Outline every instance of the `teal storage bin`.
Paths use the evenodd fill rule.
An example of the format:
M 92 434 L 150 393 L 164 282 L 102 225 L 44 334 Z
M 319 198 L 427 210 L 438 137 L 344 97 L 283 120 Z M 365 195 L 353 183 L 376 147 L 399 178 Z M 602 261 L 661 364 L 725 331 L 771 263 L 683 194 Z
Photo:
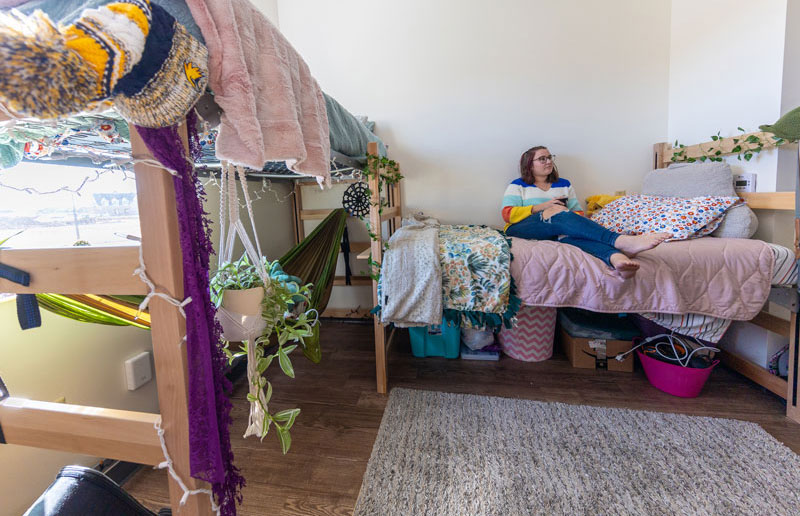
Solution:
M 458 358 L 460 351 L 460 327 L 446 323 L 439 325 L 433 325 L 425 327 L 413 327 L 409 328 L 412 351 L 413 355 L 417 357 L 427 357 L 434 356 L 450 358 Z

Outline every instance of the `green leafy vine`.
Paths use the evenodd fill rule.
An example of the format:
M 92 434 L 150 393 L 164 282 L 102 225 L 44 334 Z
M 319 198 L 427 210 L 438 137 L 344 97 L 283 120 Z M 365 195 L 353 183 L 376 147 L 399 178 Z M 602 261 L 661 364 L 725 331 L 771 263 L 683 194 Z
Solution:
M 737 154 L 737 159 L 741 161 L 743 159 L 749 162 L 754 156 L 762 151 L 766 147 L 773 146 L 777 147 L 787 143 L 787 140 L 767 133 L 763 136 L 757 133 L 748 135 L 744 134 L 740 137 L 733 137 L 732 141 L 734 145 L 730 152 L 723 152 L 719 147 L 712 144 L 708 149 L 704 149 L 701 145 L 697 145 L 703 154 L 698 157 L 689 157 L 686 153 L 687 147 L 676 140 L 673 147 L 674 149 L 671 159 L 672 162 L 685 162 L 689 163 L 710 161 L 711 162 L 723 162 L 723 154 Z M 720 142 L 726 138 L 720 136 L 720 131 L 717 134 L 710 137 L 713 142 Z M 737 129 L 743 133 L 746 133 L 745 129 L 738 127 Z
M 369 196 L 371 206 L 377 206 L 379 214 L 383 214 L 383 208 L 388 207 L 388 203 L 381 198 L 379 193 L 383 190 L 385 186 L 392 185 L 399 183 L 404 177 L 400 172 L 399 164 L 395 161 L 381 156 L 371 154 L 367 154 L 367 166 L 362 170 L 362 174 L 366 179 L 378 178 L 378 202 L 372 202 L 372 190 L 368 187 L 365 194 Z M 369 275 L 373 280 L 378 281 L 380 273 L 380 263 L 374 260 L 370 253 L 367 262 L 370 269 Z M 369 236 L 372 241 L 379 241 L 378 237 L 371 226 L 370 221 L 367 221 L 364 216 L 360 216 L 361 220 L 365 222 L 366 228 Z M 389 246 L 388 242 L 382 243 L 383 251 L 389 250 Z

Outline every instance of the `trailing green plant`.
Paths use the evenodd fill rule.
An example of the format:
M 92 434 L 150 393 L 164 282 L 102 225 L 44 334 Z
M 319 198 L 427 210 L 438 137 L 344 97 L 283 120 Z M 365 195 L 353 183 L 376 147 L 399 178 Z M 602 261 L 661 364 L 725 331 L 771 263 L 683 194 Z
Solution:
M 300 285 L 296 279 L 284 273 L 278 261 L 270 262 L 264 259 L 264 267 L 268 274 L 266 284 L 262 279 L 257 268 L 245 254 L 239 260 L 222 265 L 211 278 L 211 297 L 216 306 L 220 306 L 224 290 L 243 290 L 256 287 L 264 287 L 265 293 L 261 307 L 263 319 L 268 323 L 262 334 L 255 341 L 255 357 L 248 357 L 257 364 L 258 375 L 252 380 L 260 395 L 247 394 L 247 400 L 252 403 L 258 403 L 265 415 L 260 439 L 267 436 L 270 426 L 274 424 L 284 455 L 291 446 L 290 430 L 300 412 L 299 408 L 288 409 L 272 414 L 267 410 L 272 394 L 272 384 L 263 376 L 276 358 L 282 372 L 291 378 L 296 377 L 289 354 L 297 348 L 299 344 L 285 345 L 289 342 L 299 342 L 302 346 L 305 338 L 313 336 L 313 326 L 317 323 L 318 315 L 315 310 L 304 310 L 309 304 L 312 284 Z M 247 355 L 247 347 L 243 342 L 238 351 L 230 349 L 230 343 L 226 341 L 223 349 L 230 363 L 239 357 Z M 268 354 L 272 333 L 276 335 L 277 347 Z
M 703 155 L 696 157 L 689 157 L 686 153 L 686 146 L 679 143 L 677 139 L 673 146 L 674 150 L 671 159 L 672 162 L 685 162 L 689 163 L 710 161 L 711 162 L 719 162 L 723 161 L 723 154 L 731 154 L 736 153 L 738 161 L 743 159 L 749 162 L 755 155 L 759 153 L 766 147 L 774 146 L 777 147 L 789 142 L 787 140 L 768 133 L 762 136 L 758 133 L 752 134 L 743 134 L 739 137 L 733 137 L 732 139 L 734 146 L 730 152 L 723 153 L 723 151 L 712 143 L 708 149 L 704 149 L 701 145 L 698 145 Z M 720 136 L 720 131 L 710 137 L 713 142 L 720 142 L 726 138 Z M 745 129 L 739 127 L 737 128 L 741 133 L 746 133 Z
M 371 154 L 367 154 L 367 165 L 362 171 L 362 175 L 368 179 L 378 177 L 378 202 L 372 202 L 372 192 L 369 187 L 365 190 L 370 199 L 370 205 L 378 207 L 379 214 L 383 214 L 383 208 L 388 207 L 388 203 L 381 198 L 380 193 L 385 186 L 397 184 L 404 177 L 400 172 L 399 164 L 395 161 L 381 156 Z M 380 273 L 380 264 L 369 255 L 368 264 L 370 268 L 369 276 L 377 281 Z M 373 241 L 379 241 L 378 237 L 373 230 L 369 221 L 362 216 L 361 218 L 365 223 L 369 237 Z M 388 242 L 382 242 L 383 251 L 389 250 L 389 246 Z

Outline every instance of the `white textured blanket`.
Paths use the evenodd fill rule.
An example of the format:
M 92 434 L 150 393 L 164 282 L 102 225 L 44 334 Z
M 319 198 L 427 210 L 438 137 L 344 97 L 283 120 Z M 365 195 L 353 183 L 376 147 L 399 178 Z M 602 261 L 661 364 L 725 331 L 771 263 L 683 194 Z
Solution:
M 417 216 L 404 221 L 404 225 L 393 234 L 389 241 L 389 249 L 385 254 L 381 268 L 380 287 L 381 320 L 384 324 L 393 323 L 399 327 L 404 327 L 440 324 L 442 320 L 442 280 L 439 253 L 439 226 L 437 220 L 426 217 Z

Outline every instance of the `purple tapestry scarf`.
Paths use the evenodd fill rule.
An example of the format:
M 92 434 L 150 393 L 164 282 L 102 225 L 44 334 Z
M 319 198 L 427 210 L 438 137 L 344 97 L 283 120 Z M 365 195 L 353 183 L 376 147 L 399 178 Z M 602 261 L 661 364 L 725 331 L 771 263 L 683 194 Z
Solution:
M 221 331 L 214 317 L 215 311 L 210 299 L 209 276 L 209 256 L 214 253 L 210 235 L 210 223 L 203 209 L 205 194 L 193 168 L 187 160 L 177 126 L 151 129 L 136 126 L 137 131 L 154 157 L 167 167 L 180 172 L 174 178 L 183 264 L 184 296 L 193 299 L 185 308 L 187 335 L 190 467 L 192 477 L 210 482 L 222 515 L 236 515 L 236 503 L 241 503 L 242 497 L 241 490 L 246 482 L 234 465 L 229 433 L 231 404 L 227 396 L 231 389 L 231 384 L 224 375 L 226 357 L 218 345 Z M 196 114 L 193 110 L 186 116 L 191 153 L 195 159 L 199 148 Z

